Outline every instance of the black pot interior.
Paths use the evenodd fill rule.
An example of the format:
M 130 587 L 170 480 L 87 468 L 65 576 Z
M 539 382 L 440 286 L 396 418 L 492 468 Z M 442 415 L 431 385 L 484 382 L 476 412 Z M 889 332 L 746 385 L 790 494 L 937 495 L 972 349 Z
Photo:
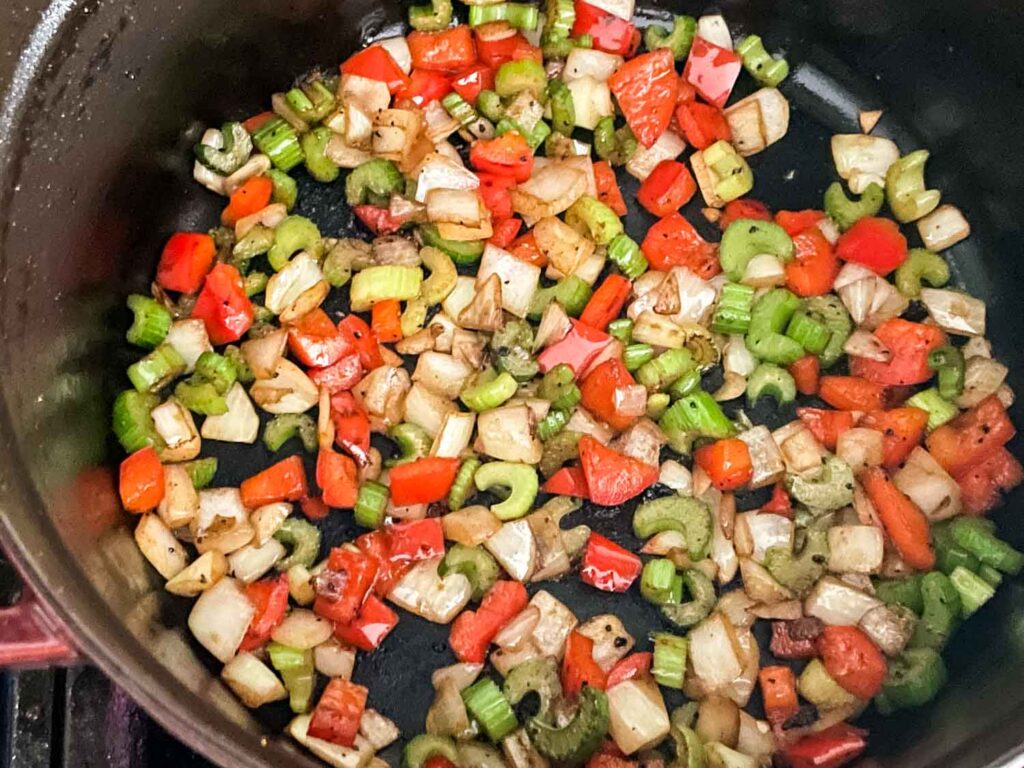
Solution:
M 332 68 L 360 43 L 399 29 L 403 12 L 397 3 L 253 0 L 243 5 L 211 0 L 57 3 L 37 1 L 0 11 L 14 55 L 0 62 L 9 90 L 0 121 L 2 288 L 0 292 L 0 355 L 7 454 L 0 472 L 6 539 L 20 548 L 23 563 L 99 665 L 188 743 L 225 765 L 268 766 L 300 759 L 275 736 L 286 717 L 280 710 L 252 717 L 217 682 L 208 659 L 182 632 L 188 605 L 164 593 L 138 553 L 118 504 L 110 470 L 119 452 L 107 436 L 112 394 L 126 385 L 123 296 L 146 289 L 164 239 L 176 229 L 206 229 L 223 203 L 191 181 L 191 147 L 204 127 L 264 110 L 271 94 L 311 67 Z M 975 235 L 950 253 L 959 282 L 989 303 L 989 333 L 1017 391 L 1024 385 L 1020 310 L 1024 159 L 1015 149 L 1024 106 L 1020 77 L 1022 6 L 991 0 L 970 4 L 921 0 L 806 0 L 802 2 L 722 2 L 728 20 L 787 50 L 794 73 L 783 87 L 795 111 L 789 137 L 753 160 L 757 195 L 776 208 L 818 207 L 832 170 L 827 137 L 854 130 L 861 107 L 887 110 L 878 132 L 895 138 L 903 149 L 930 148 L 929 181 L 966 212 Z M 886 720 L 870 718 L 873 757 L 885 766 L 981 766 L 1015 746 L 1024 727 L 1018 712 L 1024 696 L 1024 587 L 1013 582 L 957 635 L 949 651 L 952 682 L 934 708 Z M 358 664 L 357 680 L 371 685 L 371 703 L 397 720 L 408 736 L 419 728 L 430 699 L 429 670 L 447 662 L 446 629 L 406 617 L 381 651 Z M 549 588 L 584 616 L 617 612 L 639 637 L 660 622 L 638 598 L 598 594 L 570 580 Z M 313 187 L 301 181 L 300 207 L 332 235 L 353 226 L 339 184 Z M 217 484 L 234 484 L 272 457 L 260 446 L 241 455 L 227 451 Z M 596 529 L 627 539 L 629 510 L 584 511 Z M 1017 493 L 1000 516 L 1004 533 L 1020 546 L 1024 537 L 1015 518 L 1023 497 Z M 640 8 L 647 19 L 705 8 L 687 1 Z M 346 515 L 335 514 L 325 538 L 338 542 L 352 532 Z M 634 235 L 650 223 L 645 214 L 631 213 L 627 225 Z M 753 414 L 777 423 L 793 414 Z M 685 213 L 700 220 L 695 203 Z

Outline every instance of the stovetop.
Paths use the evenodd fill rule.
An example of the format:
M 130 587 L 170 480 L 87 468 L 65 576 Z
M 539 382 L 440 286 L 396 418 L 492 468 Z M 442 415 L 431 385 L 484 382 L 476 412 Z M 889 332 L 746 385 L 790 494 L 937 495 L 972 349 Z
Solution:
M 12 673 L 0 673 L 0 768 L 179 768 L 214 768 L 211 764 L 177 742 L 152 720 L 121 690 L 96 669 L 85 666 L 69 669 L 45 669 Z M 21 591 L 16 575 L 0 554 L 0 604 L 11 604 Z

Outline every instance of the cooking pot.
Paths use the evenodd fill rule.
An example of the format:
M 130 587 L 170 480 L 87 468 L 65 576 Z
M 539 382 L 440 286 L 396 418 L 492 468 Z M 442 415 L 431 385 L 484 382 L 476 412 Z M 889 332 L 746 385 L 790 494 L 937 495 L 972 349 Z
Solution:
M 206 229 L 220 203 L 191 180 L 191 147 L 204 127 L 256 112 L 295 75 L 315 66 L 332 68 L 361 42 L 400 30 L 404 6 L 367 0 L 163 0 L 22 0 L 0 7 L 0 80 L 5 92 L 0 117 L 0 380 L 4 401 L 0 412 L 0 536 L 37 594 L 63 625 L 64 639 L 127 691 L 180 740 L 223 766 L 315 765 L 279 734 L 287 713 L 251 714 L 219 683 L 215 668 L 184 630 L 188 603 L 168 595 L 138 552 L 117 498 L 113 472 L 119 451 L 108 436 L 111 396 L 124 385 L 125 294 L 146 290 L 163 240 L 176 229 Z M 1024 117 L 1024 4 L 1002 0 L 835 0 L 778 2 L 723 0 L 721 9 L 735 28 L 759 32 L 771 45 L 785 48 L 794 71 L 783 87 L 795 110 L 791 134 L 754 161 L 758 197 L 783 208 L 816 206 L 832 173 L 827 141 L 831 133 L 856 131 L 861 107 L 886 110 L 877 132 L 895 138 L 903 149 L 930 148 L 929 181 L 966 212 L 975 234 L 950 252 L 957 281 L 989 303 L 989 334 L 1017 392 L 1024 386 L 1024 266 L 1024 154 L 1018 150 Z M 1012 582 L 957 634 L 948 652 L 952 680 L 934 706 L 896 718 L 866 720 L 873 733 L 871 757 L 883 766 L 976 766 L 1013 761 L 1024 735 L 1024 584 Z M 357 679 L 371 686 L 371 704 L 396 719 L 407 735 L 417 732 L 430 699 L 429 670 L 445 662 L 445 629 L 406 617 L 381 651 L 359 662 Z M 23 662 L 60 659 L 66 647 L 47 630 L 40 608 L 25 604 L 0 616 L 7 657 Z M 597 595 L 568 583 L 551 587 L 584 616 L 612 609 L 642 636 L 655 616 L 631 597 Z M 334 234 L 352 223 L 338 187 L 323 189 L 304 204 Z M 1024 543 L 1018 511 L 1024 497 L 1018 492 L 998 518 L 1004 534 L 1017 545 Z M 701 3 L 663 2 L 638 9 L 646 19 L 705 10 Z M 594 527 L 621 527 L 622 516 L 605 509 Z M 238 462 L 226 461 L 220 484 L 240 481 Z M 347 522 L 336 522 L 327 537 L 345 536 Z M 35 645 L 10 645 L 33 631 Z

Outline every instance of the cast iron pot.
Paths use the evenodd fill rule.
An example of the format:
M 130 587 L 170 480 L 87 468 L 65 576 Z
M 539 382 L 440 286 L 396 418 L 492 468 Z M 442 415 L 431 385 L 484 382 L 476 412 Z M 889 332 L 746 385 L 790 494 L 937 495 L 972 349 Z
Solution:
M 2 540 L 42 599 L 61 620 L 72 643 L 181 740 L 223 766 L 314 765 L 278 733 L 288 716 L 279 710 L 253 717 L 218 682 L 215 667 L 183 630 L 188 604 L 166 594 L 137 551 L 118 503 L 112 472 L 119 454 L 107 435 L 112 394 L 125 385 L 124 295 L 146 290 L 162 242 L 174 229 L 207 229 L 221 203 L 191 181 L 191 147 L 203 127 L 257 112 L 295 75 L 316 66 L 332 68 L 361 42 L 401 30 L 402 6 L 365 0 L 132 1 L 25 0 L 0 7 L 0 77 L 5 93 L 0 119 L 0 387 Z M 724 0 L 722 8 L 730 22 L 787 49 L 794 72 L 783 88 L 794 106 L 793 127 L 787 140 L 754 159 L 758 196 L 783 209 L 817 206 L 832 174 L 827 139 L 833 132 L 855 131 L 858 108 L 885 108 L 879 132 L 897 139 L 903 149 L 930 148 L 929 181 L 966 212 L 975 234 L 951 253 L 957 280 L 989 303 L 989 334 L 1017 392 L 1024 383 L 1024 324 L 1020 305 L 1024 167 L 1017 145 L 1024 109 L 1021 87 L 1023 6 L 1013 1 L 857 0 L 746 2 Z M 1024 728 L 1024 586 L 1013 581 L 957 635 L 948 652 L 952 682 L 932 708 L 886 720 L 870 721 L 873 757 L 884 766 L 977 766 L 1014 760 Z M 445 629 L 406 617 L 381 650 L 358 664 L 357 679 L 372 686 L 371 703 L 397 720 L 406 735 L 417 733 L 430 699 L 429 670 L 446 662 Z M 583 616 L 614 610 L 641 637 L 658 619 L 640 600 L 587 593 L 572 578 L 551 588 Z M 338 186 L 304 192 L 303 209 L 333 235 L 352 225 Z M 272 459 L 260 447 L 242 457 L 228 454 L 217 484 L 233 484 Z M 629 510 L 588 511 L 594 526 L 624 538 Z M 662 2 L 639 9 L 645 18 L 665 18 L 668 11 L 700 14 L 702 4 Z M 1015 515 L 1023 497 L 1016 493 L 1001 518 L 1003 532 L 1019 545 L 1024 541 Z M 54 659 L 62 649 L 45 638 L 19 660 Z M 0 637 L 16 640 L 16 619 L 40 615 L 0 615 Z M 351 533 L 337 514 L 324 537 L 335 541 Z M 649 222 L 639 213 L 626 222 L 635 236 Z

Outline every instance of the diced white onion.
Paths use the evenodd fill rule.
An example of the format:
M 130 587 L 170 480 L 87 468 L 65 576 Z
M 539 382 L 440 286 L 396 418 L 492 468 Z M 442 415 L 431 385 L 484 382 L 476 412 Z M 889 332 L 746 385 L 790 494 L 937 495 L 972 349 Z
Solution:
M 478 436 L 476 446 L 479 451 L 499 460 L 529 464 L 535 464 L 540 461 L 543 451 L 543 445 L 534 433 L 534 417 L 529 407 L 523 403 L 519 405 L 507 405 L 480 413 L 477 417 L 477 428 Z
M 806 615 L 818 618 L 828 625 L 856 626 L 867 611 L 881 604 L 880 600 L 831 576 L 824 576 L 814 587 L 805 600 L 804 609 Z
M 302 294 L 324 281 L 324 277 L 317 260 L 304 251 L 296 255 L 278 272 L 273 275 L 268 282 L 265 294 L 265 306 L 276 315 L 281 315 L 298 300 Z
M 665 461 L 661 464 L 658 482 L 674 490 L 681 495 L 689 495 L 692 491 L 692 477 L 689 469 L 682 465 L 678 462 L 670 459 Z
M 224 554 L 214 549 L 203 554 L 166 583 L 164 588 L 170 593 L 184 597 L 194 597 L 211 587 L 221 579 L 227 572 L 227 560 Z
M 419 383 L 415 383 L 409 390 L 405 400 L 405 420 L 420 426 L 432 437 L 436 437 L 446 414 L 458 410 L 457 406 L 450 400 L 433 392 Z
M 932 318 L 940 328 L 952 334 L 968 336 L 984 336 L 986 327 L 986 307 L 983 301 L 958 291 L 929 288 L 922 288 L 920 298 Z
M 790 116 L 789 102 L 778 89 L 766 87 L 755 92 L 726 109 L 724 113 L 732 134 L 732 142 L 740 155 L 745 156 L 754 155 L 782 139 L 788 132 Z
M 606 82 L 623 63 L 623 57 L 595 49 L 587 48 L 573 47 L 566 61 L 562 76 L 563 82 L 568 83 L 583 77 L 590 77 L 599 82 Z
M 458 458 L 469 446 L 476 421 L 476 417 L 474 413 L 449 412 L 444 417 L 439 431 L 435 438 L 429 455 L 445 458 Z
M 226 577 L 219 580 L 214 586 L 202 593 L 192 608 L 188 620 L 189 629 L 200 644 L 222 663 L 227 663 L 235 654 L 256 611 L 238 580 Z
M 246 584 L 252 583 L 263 576 L 279 561 L 287 555 L 287 549 L 276 539 L 272 538 L 261 545 L 249 544 L 235 551 L 228 557 L 230 573 L 233 577 Z
M 534 568 L 536 559 L 536 542 L 528 521 L 521 519 L 504 523 L 500 529 L 484 542 L 485 547 L 513 579 L 522 582 L 527 581 Z
M 666 737 L 670 730 L 670 721 L 663 697 L 652 677 L 629 679 L 607 690 L 609 720 L 609 732 L 617 747 L 627 756 L 656 745 Z
M 423 203 L 427 202 L 428 196 L 433 190 L 475 190 L 479 188 L 479 177 L 459 163 L 437 152 L 428 156 L 420 166 L 416 177 L 417 181 L 415 201 Z
M 849 355 L 868 359 L 879 362 L 889 362 L 892 358 L 892 352 L 874 333 L 861 329 L 856 329 L 848 338 L 844 345 L 844 352 Z
M 411 72 L 412 62 L 410 50 L 405 36 L 399 35 L 381 40 L 374 44 L 385 49 L 391 56 L 402 71 L 407 75 Z
M 792 550 L 793 542 L 794 528 L 792 520 L 781 515 L 755 512 L 748 512 L 737 516 L 737 530 L 740 524 L 738 520 L 742 519 L 750 535 L 752 546 L 751 557 L 758 562 L 763 562 L 765 555 L 770 548 L 779 546 Z
M 730 335 L 723 351 L 723 367 L 726 372 L 730 372 L 745 377 L 749 376 L 757 367 L 758 361 L 745 345 L 745 337 L 741 335 Z
M 168 400 L 154 408 L 151 413 L 155 428 L 166 444 L 159 452 L 162 461 L 188 461 L 199 455 L 201 448 L 200 436 L 191 413 L 172 396 Z
M 288 333 L 287 329 L 278 329 L 264 336 L 248 340 L 242 343 L 241 350 L 246 362 L 252 370 L 256 379 L 271 378 L 274 374 L 278 362 L 283 356 L 287 345 Z
M 243 652 L 238 654 L 222 668 L 221 677 L 231 690 L 238 696 L 247 707 L 257 708 L 269 703 L 287 698 L 287 691 L 277 675 L 265 664 L 249 652 Z
M 759 488 L 774 484 L 784 477 L 786 467 L 780 450 L 771 432 L 763 425 L 759 425 L 743 432 L 738 436 L 747 446 L 752 465 L 752 472 L 749 484 L 750 488 Z
M 271 636 L 274 641 L 287 646 L 304 650 L 316 647 L 328 641 L 333 636 L 333 627 L 332 623 L 309 610 L 303 609 L 292 609 L 282 622 L 273 631 Z
M 165 580 L 172 579 L 185 569 L 188 563 L 188 555 L 183 544 L 176 539 L 173 533 L 157 514 L 148 513 L 141 516 L 134 532 L 135 541 L 139 549 L 150 563 Z
M 539 267 L 529 264 L 506 251 L 488 243 L 485 247 L 477 273 L 477 287 L 483 286 L 490 275 L 497 275 L 501 282 L 501 300 L 503 309 L 522 319 L 527 315 L 539 282 L 541 271 Z
M 577 619 L 571 610 L 563 603 L 545 590 L 540 590 L 531 599 L 529 605 L 537 608 L 540 612 L 540 620 L 532 632 L 533 643 L 541 653 L 560 660 L 563 656 L 566 640 L 569 634 L 577 625 Z
M 418 562 L 401 580 L 394 585 L 387 598 L 400 607 L 435 623 L 448 624 L 468 602 L 472 593 L 472 588 L 467 578 L 462 573 L 450 573 L 442 578 L 437 573 L 440 558 Z
M 259 418 L 247 393 L 241 383 L 235 382 L 225 395 L 225 399 L 228 409 L 224 414 L 207 416 L 201 428 L 202 437 L 206 439 L 251 444 L 255 442 L 259 433 Z
M 741 283 L 759 288 L 776 286 L 784 284 L 786 280 L 784 265 L 777 257 L 769 254 L 758 254 L 748 261 Z
M 725 19 L 721 14 L 710 14 L 699 17 L 697 24 L 697 36 L 721 48 L 733 50 L 732 36 Z
M 829 554 L 828 569 L 835 573 L 876 573 L 880 570 L 884 555 L 884 537 L 881 529 L 872 525 L 836 525 L 828 529 Z
M 665 130 L 653 145 L 649 148 L 639 145 L 631 158 L 627 161 L 626 168 L 627 172 L 642 182 L 660 162 L 677 158 L 686 149 L 686 141 L 672 130 Z
M 195 364 L 201 354 L 206 351 L 213 351 L 203 320 L 194 318 L 173 321 L 164 340 L 182 357 L 186 364 L 186 373 L 194 372 Z
M 884 442 L 882 433 L 876 430 L 857 427 L 842 431 L 838 437 L 836 451 L 836 455 L 849 465 L 855 476 L 867 468 L 881 465 L 884 457 Z
M 926 248 L 935 252 L 944 250 L 969 237 L 971 232 L 970 225 L 958 207 L 945 203 L 917 221 L 918 232 Z
M 962 507 L 960 486 L 924 448 L 918 446 L 911 452 L 903 466 L 893 476 L 893 481 L 897 488 L 912 500 L 932 522 L 950 518 L 960 513 Z
M 900 153 L 895 143 L 885 138 L 860 134 L 840 134 L 832 137 L 831 142 L 832 155 L 838 175 L 849 183 L 850 190 L 859 195 L 873 182 L 884 188 L 886 174 L 890 165 L 899 159 Z
M 257 380 L 249 389 L 253 399 L 263 410 L 275 414 L 302 414 L 318 404 L 319 392 L 316 386 L 300 368 L 289 360 L 279 359 L 273 378 Z

